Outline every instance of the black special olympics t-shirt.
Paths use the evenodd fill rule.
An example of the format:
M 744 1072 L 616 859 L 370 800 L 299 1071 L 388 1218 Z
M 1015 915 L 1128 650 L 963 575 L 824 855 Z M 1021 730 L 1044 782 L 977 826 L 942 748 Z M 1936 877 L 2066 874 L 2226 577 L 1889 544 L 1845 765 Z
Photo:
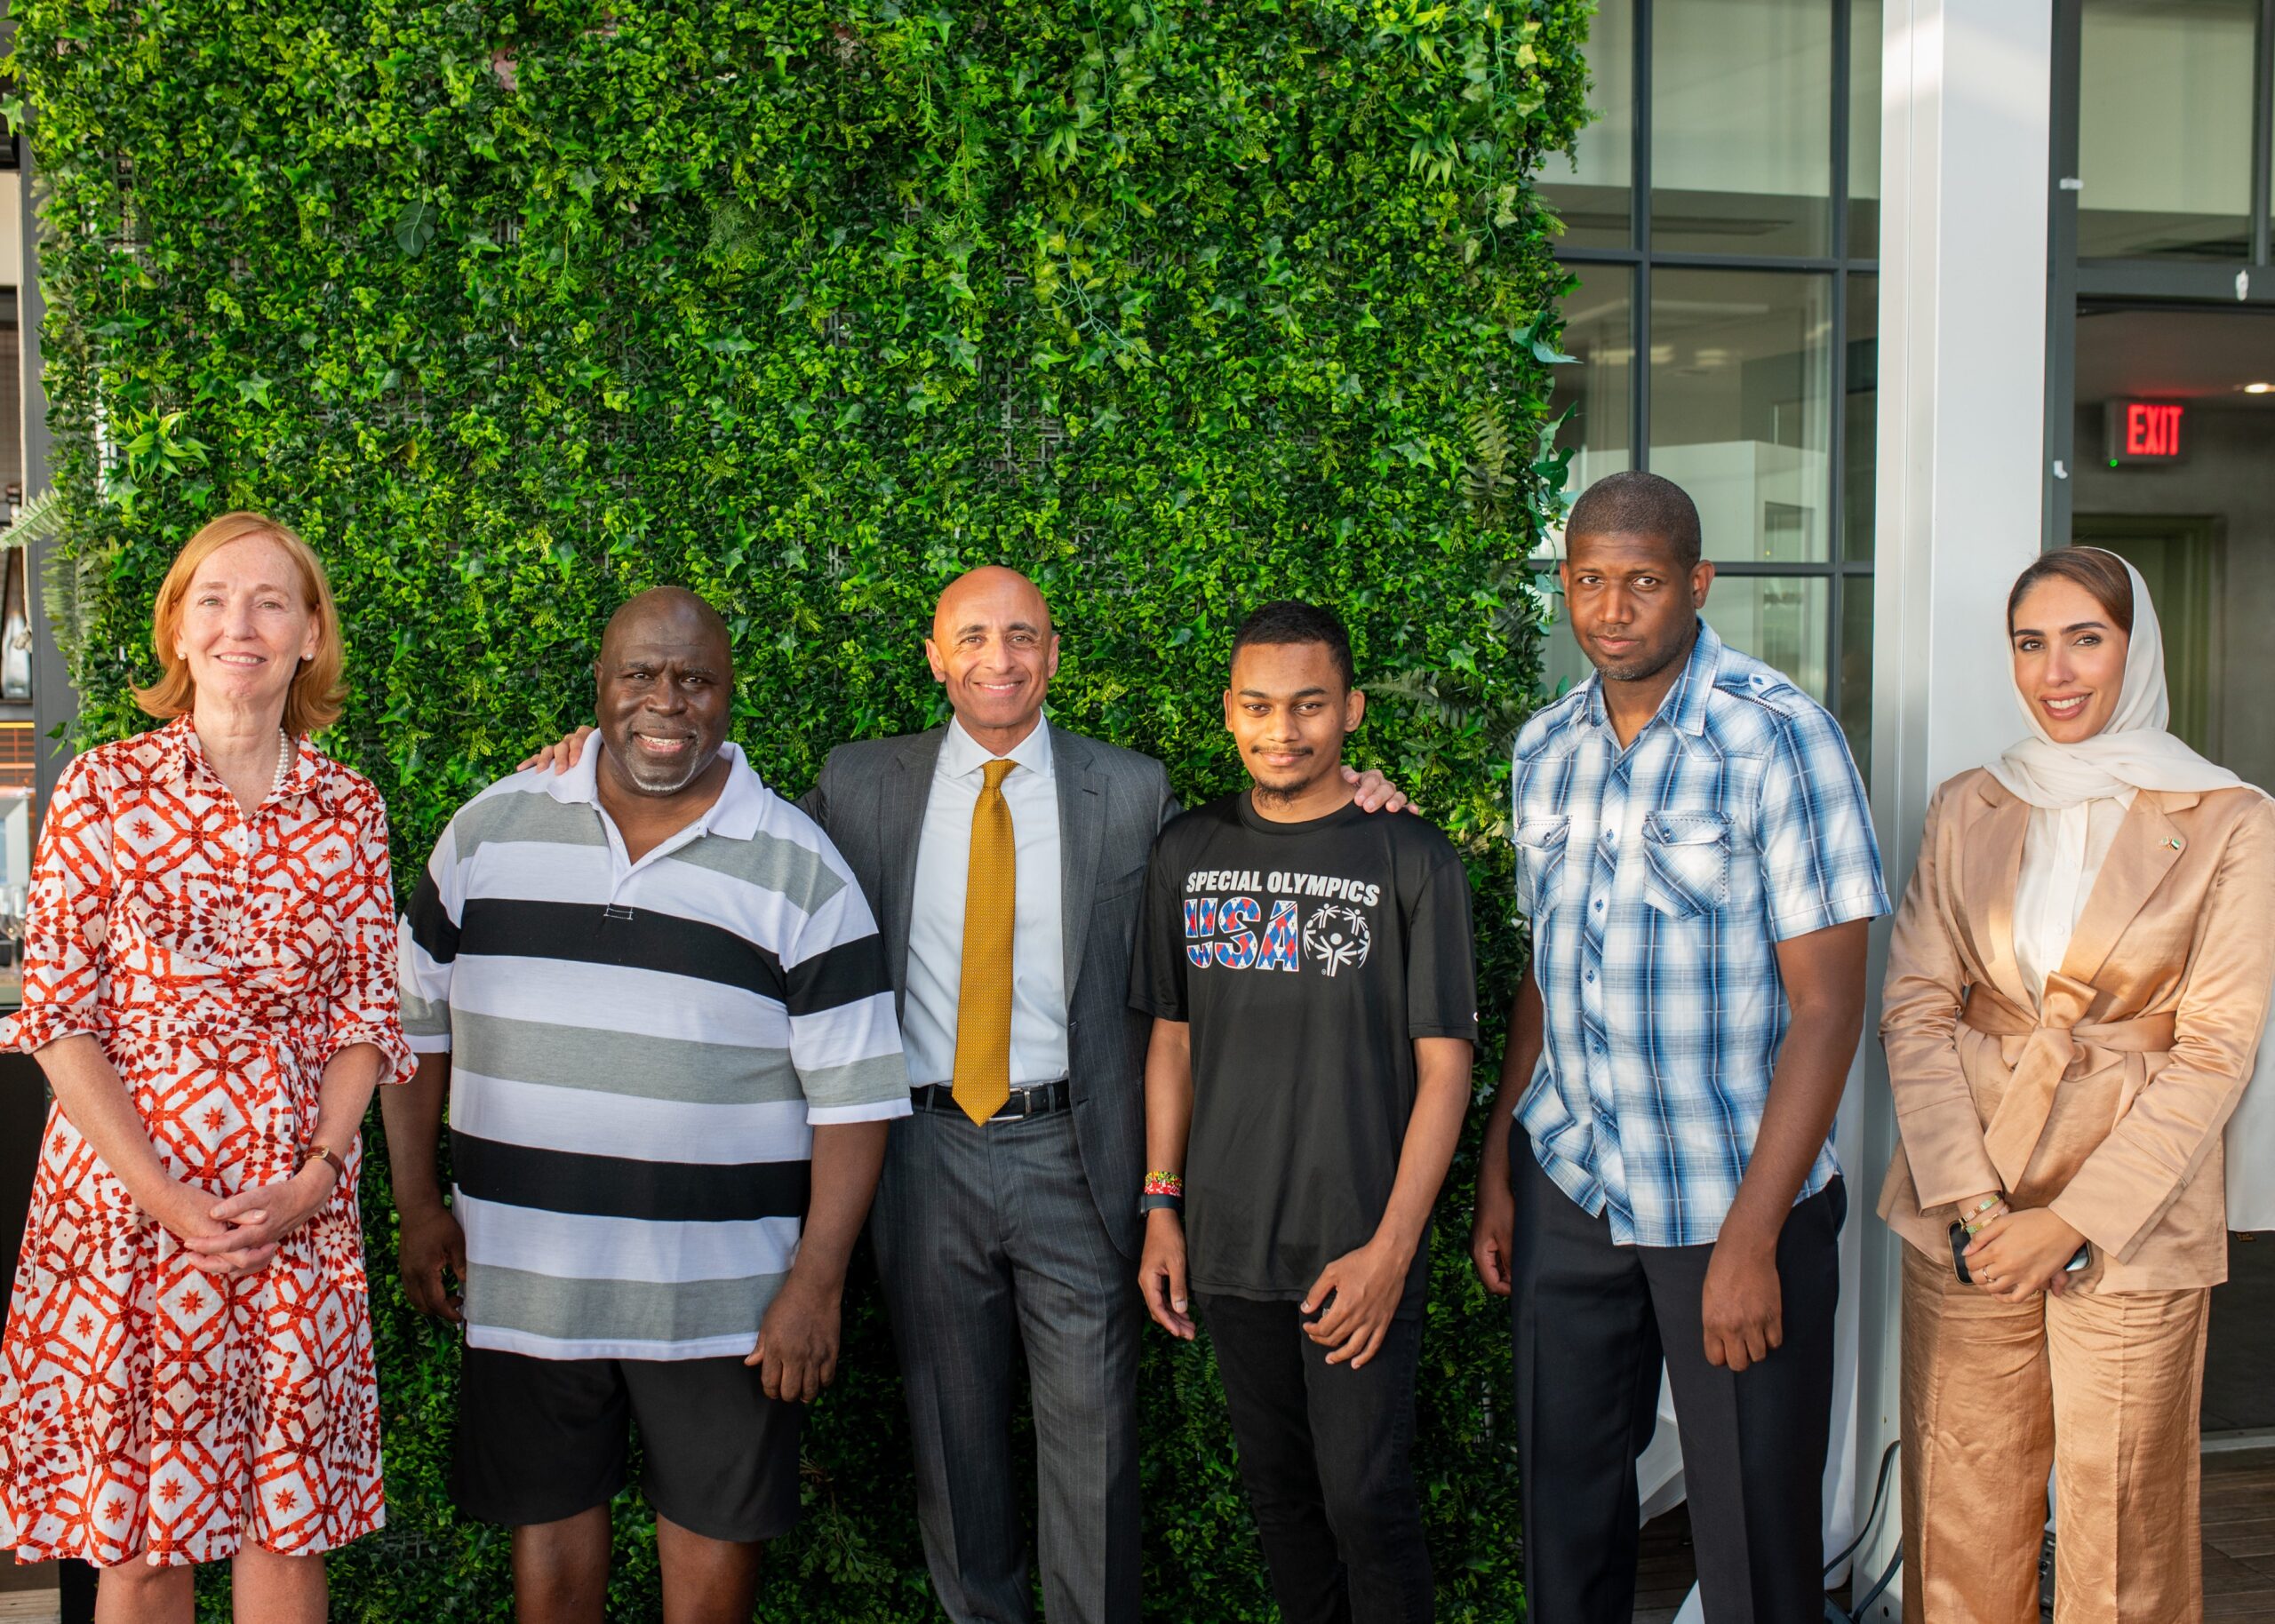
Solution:
M 1257 816 L 1245 791 L 1178 816 L 1156 839 L 1132 972 L 1132 1005 L 1159 1018 L 1191 1023 L 1194 1100 L 1185 1174 L 1188 1279 L 1194 1291 L 1299 1302 L 1327 1264 L 1371 1239 L 1391 1195 L 1417 1086 L 1413 1039 L 1476 1038 L 1475 985 L 1468 880 L 1457 852 L 1437 828 L 1412 814 L 1368 814 L 1353 804 L 1319 820 L 1277 824 Z M 1426 1246 L 1417 1254 L 1415 1281 L 1426 1270 Z

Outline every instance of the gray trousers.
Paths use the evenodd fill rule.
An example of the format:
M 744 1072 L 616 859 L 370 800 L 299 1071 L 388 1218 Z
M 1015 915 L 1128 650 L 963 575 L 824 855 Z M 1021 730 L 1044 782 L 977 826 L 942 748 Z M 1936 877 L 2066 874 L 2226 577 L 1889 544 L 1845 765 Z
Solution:
M 921 1530 L 935 1590 L 954 1624 L 1033 1624 L 1034 1613 L 1010 1436 L 1018 1353 L 1023 1347 L 1030 1378 L 1038 1467 L 1040 1559 L 1048 1624 L 1138 1624 L 1140 1555 L 1135 1378 L 1143 1318 L 1133 1264 L 1116 1249 L 1099 1218 L 1082 1170 L 1072 1111 L 978 1126 L 959 1112 L 922 1111 L 895 1123 L 870 1227 L 904 1379 L 914 1437 Z

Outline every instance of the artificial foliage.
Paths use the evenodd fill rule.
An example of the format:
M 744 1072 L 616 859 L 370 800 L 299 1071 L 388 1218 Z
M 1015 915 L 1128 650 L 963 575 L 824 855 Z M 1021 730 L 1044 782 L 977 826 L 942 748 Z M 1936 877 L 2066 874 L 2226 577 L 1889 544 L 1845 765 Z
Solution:
M 12 9 L 42 195 L 44 338 L 64 521 L 51 582 L 92 742 L 144 727 L 126 690 L 152 673 L 148 605 L 172 553 L 207 517 L 241 505 L 287 518 L 326 556 L 344 611 L 353 703 L 325 744 L 383 789 L 405 888 L 455 805 L 590 712 L 589 660 L 605 616 L 635 588 L 684 582 L 729 614 L 738 673 L 737 735 L 773 784 L 798 792 L 836 741 L 922 727 L 942 714 L 919 649 L 933 595 L 960 569 L 1008 561 L 1042 583 L 1066 641 L 1053 708 L 1060 723 L 1157 754 L 1189 800 L 1240 782 L 1217 705 L 1232 625 L 1257 601 L 1299 594 L 1340 609 L 1378 700 L 1355 744 L 1461 840 L 1474 866 L 1490 1059 L 1519 957 L 1502 840 L 1505 732 L 1535 689 L 1540 604 L 1522 568 L 1563 480 L 1541 444 L 1558 333 L 1550 219 L 1527 179 L 1581 120 L 1581 0 L 1037 0 L 960 7 L 882 0 L 531 1 L 34 0 Z M 507 1537 L 455 1517 L 445 1493 L 455 1365 L 450 1337 L 409 1313 L 394 1277 L 394 1227 L 378 1156 L 364 1187 L 388 1453 L 389 1527 L 333 1559 L 336 1619 L 419 1620 L 507 1617 Z M 855 1280 L 842 1377 L 811 1418 L 802 1530 L 770 1556 L 762 1619 L 930 1620 L 897 1376 L 871 1281 Z M 1505 1311 L 1475 1286 L 1465 1258 L 1475 1128 L 1441 1214 L 1417 1447 L 1445 1620 L 1504 1621 L 1521 1605 Z M 1147 1617 L 1215 1623 L 1272 1617 L 1209 1354 L 1149 1331 L 1144 1376 Z M 653 1544 L 635 1492 L 619 1504 L 613 1618 L 657 1617 Z

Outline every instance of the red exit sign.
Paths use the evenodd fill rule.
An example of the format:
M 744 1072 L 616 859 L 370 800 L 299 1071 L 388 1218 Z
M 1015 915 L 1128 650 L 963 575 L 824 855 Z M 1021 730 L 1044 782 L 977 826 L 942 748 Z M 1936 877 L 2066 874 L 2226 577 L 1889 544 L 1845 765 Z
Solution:
M 2111 467 L 2130 464 L 2174 463 L 2183 458 L 2183 406 L 2178 403 L 2113 399 L 2106 402 L 2104 418 L 2105 458 Z

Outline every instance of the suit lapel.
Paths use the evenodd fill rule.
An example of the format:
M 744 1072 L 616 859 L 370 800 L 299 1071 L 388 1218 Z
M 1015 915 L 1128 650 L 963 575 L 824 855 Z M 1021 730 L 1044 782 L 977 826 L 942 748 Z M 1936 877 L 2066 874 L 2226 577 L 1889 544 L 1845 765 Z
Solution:
M 1985 975 L 2005 996 L 2024 1008 L 2036 1007 L 2038 989 L 2024 987 L 2015 946 L 2015 907 L 2030 811 L 2029 805 L 1992 782 L 1985 786 L 1990 810 L 1967 841 L 1967 897 L 1985 899 L 1988 904 L 1985 939 L 1980 943 Z
M 905 992 L 917 853 L 934 772 L 944 736 L 944 729 L 936 728 L 905 739 L 883 788 L 880 810 L 880 832 L 884 880 L 882 905 L 886 912 L 884 933 L 887 943 L 898 944 L 898 962 L 891 967 L 898 1003 Z
M 2081 983 L 2095 983 L 2121 936 L 2181 857 L 2186 842 L 2167 815 L 2167 808 L 2193 805 L 2198 797 L 2144 791 L 2138 792 L 2113 841 L 2079 918 L 2062 966 L 2063 973 Z
M 1060 828 L 1062 923 L 1066 998 L 1071 1010 L 1089 937 L 1088 919 L 1096 888 L 1098 859 L 1106 819 L 1105 783 L 1093 766 L 1093 754 L 1079 736 L 1054 730 L 1051 738 Z

